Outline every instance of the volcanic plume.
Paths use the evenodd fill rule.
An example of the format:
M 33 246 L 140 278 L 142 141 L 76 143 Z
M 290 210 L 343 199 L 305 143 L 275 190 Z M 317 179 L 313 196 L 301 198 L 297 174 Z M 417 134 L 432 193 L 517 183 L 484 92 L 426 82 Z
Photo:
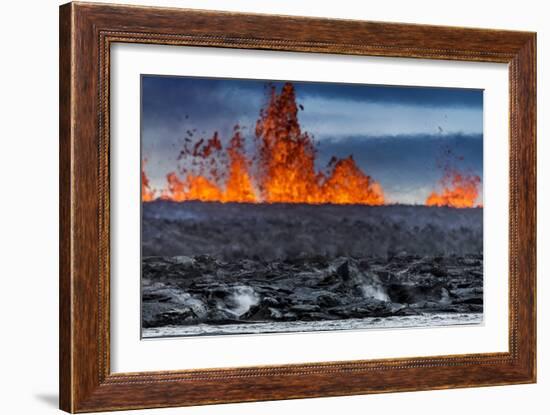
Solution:
M 384 204 L 384 194 L 381 186 L 358 167 L 352 156 L 342 159 L 333 157 L 324 171 L 317 171 L 315 141 L 311 135 L 301 130 L 297 111 L 304 109 L 296 103 L 295 89 L 292 83 L 286 83 L 279 93 L 275 87 L 271 88 L 267 104 L 261 111 L 256 125 L 254 138 L 249 143 L 237 124 L 228 145 L 224 147 L 217 132 L 209 139 L 192 140 L 193 133 L 189 131 L 179 158 L 180 164 L 177 172 L 170 172 L 167 176 L 167 186 L 160 194 L 161 199 L 176 201 L 192 200 L 226 202 L 267 203 L 352 204 L 379 205 Z M 143 202 L 155 199 L 148 187 L 142 184 Z M 142 183 L 148 183 L 146 175 L 142 171 Z M 247 151 L 251 146 L 254 151 Z

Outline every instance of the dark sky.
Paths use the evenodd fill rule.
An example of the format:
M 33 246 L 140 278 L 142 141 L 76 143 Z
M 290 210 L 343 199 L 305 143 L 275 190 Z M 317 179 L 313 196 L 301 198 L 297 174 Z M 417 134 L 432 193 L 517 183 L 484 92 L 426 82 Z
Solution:
M 452 162 L 460 169 L 482 176 L 483 142 L 483 91 L 470 89 L 411 87 L 309 82 L 293 82 L 298 102 L 305 109 L 298 114 L 302 130 L 313 135 L 319 149 L 318 168 L 324 167 L 332 155 L 343 157 L 352 154 L 360 167 L 381 184 L 390 202 L 409 203 L 422 203 L 441 177 L 443 172 L 438 167 L 445 149 L 449 149 L 464 160 Z M 238 123 L 248 135 L 252 135 L 260 110 L 266 103 L 269 84 L 280 88 L 282 83 L 272 81 L 154 76 L 144 75 L 142 79 L 142 157 L 147 160 L 146 170 L 154 188 L 164 187 L 166 173 L 176 170 L 177 157 L 187 130 L 197 129 L 197 133 L 207 138 L 218 130 L 222 141 L 229 140 L 233 126 Z

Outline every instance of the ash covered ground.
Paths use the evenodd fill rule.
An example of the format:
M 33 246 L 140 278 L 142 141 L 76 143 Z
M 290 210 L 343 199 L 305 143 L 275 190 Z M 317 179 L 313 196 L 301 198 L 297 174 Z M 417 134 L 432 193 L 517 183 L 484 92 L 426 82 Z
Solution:
M 483 212 L 481 208 L 464 209 L 399 205 L 389 206 L 265 204 L 155 201 L 143 204 L 142 237 L 142 318 L 143 336 L 302 331 L 325 329 L 365 328 L 381 326 L 410 326 L 446 324 L 465 324 L 481 321 L 483 309 Z

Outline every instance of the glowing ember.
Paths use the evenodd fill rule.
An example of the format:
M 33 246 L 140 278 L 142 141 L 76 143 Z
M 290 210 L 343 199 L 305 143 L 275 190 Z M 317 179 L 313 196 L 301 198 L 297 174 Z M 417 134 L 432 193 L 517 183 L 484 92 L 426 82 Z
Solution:
M 174 172 L 167 174 L 167 186 L 161 193 L 161 199 L 179 201 L 189 200 L 260 203 L 302 203 L 319 204 L 323 203 L 380 205 L 384 203 L 384 195 L 381 186 L 359 168 L 351 156 L 344 159 L 332 158 L 326 173 L 317 172 L 315 167 L 316 153 L 314 142 L 311 136 L 301 130 L 298 119 L 298 108 L 293 84 L 286 83 L 279 94 L 273 87 L 268 104 L 261 112 L 256 127 L 255 156 L 250 158 L 246 153 L 244 138 L 237 125 L 227 149 L 224 149 L 217 133 L 208 140 L 201 139 L 194 144 L 188 137 L 178 159 L 184 165 L 179 170 L 183 180 Z M 144 197 L 143 201 L 153 200 Z
M 432 192 L 425 201 L 426 205 L 431 206 L 444 206 L 460 208 L 468 208 L 475 207 L 479 195 L 481 179 L 478 175 L 464 174 L 454 171 L 448 171 L 440 182 L 443 189 L 439 192 Z

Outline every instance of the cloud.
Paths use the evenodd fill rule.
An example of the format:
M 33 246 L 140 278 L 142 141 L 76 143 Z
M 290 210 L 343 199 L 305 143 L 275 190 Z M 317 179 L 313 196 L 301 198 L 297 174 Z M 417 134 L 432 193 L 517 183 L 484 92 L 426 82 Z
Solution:
M 366 103 L 413 105 L 419 107 L 437 108 L 441 107 L 482 109 L 483 103 L 483 90 L 477 89 L 430 87 L 400 86 L 332 83 L 303 82 L 295 82 L 296 89 L 299 96 L 312 98 L 329 96 L 333 98 Z
M 441 131 L 447 133 L 462 133 L 466 134 L 481 133 L 483 129 L 483 112 L 474 108 L 463 108 L 448 106 L 428 107 L 397 103 L 383 103 L 359 102 L 346 99 L 336 99 L 324 97 L 306 98 L 298 100 L 304 106 L 305 110 L 299 114 L 303 128 L 313 133 L 320 139 L 337 135 L 369 135 L 434 134 Z
M 367 86 L 360 87 L 343 84 L 296 83 L 297 100 L 306 108 L 300 114 L 302 128 L 316 135 L 319 139 L 336 135 L 386 135 L 446 132 L 451 133 L 480 133 L 483 127 L 482 96 L 475 91 L 458 89 Z M 237 122 L 252 128 L 261 108 L 266 102 L 269 83 L 262 81 L 230 80 L 202 78 L 144 77 L 142 83 L 142 122 L 148 128 L 162 128 L 168 125 L 175 132 L 184 128 L 195 128 L 209 134 L 215 131 L 229 131 Z

